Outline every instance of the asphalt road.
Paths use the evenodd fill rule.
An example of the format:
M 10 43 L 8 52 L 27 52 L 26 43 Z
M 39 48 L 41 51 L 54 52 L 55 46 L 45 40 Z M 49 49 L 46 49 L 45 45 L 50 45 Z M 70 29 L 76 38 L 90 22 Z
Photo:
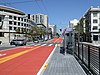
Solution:
M 4 45 L 0 45 L 0 50 L 3 50 L 12 48 L 19 47 L 19 46 L 12 45 L 8 44 L 2 44 Z M 31 42 L 27 42 L 27 45 L 26 46 L 34 45 L 38 44 L 47 43 L 50 41 L 51 42 L 55 42 L 53 41 L 57 42 L 55 40 L 57 39 L 51 39 L 53 40 L 43 41 L 44 42 L 39 41 L 39 43 L 33 43 L 33 41 Z M 58 42 L 59 42 L 59 41 L 58 40 Z
M 17 46 L 10 46 L 8 47 L 0 47 L 0 50 L 10 49 L 11 48 L 15 48 Z
M 19 46 L 12 45 L 8 44 L 3 44 L 1 45 L 0 46 L 0 50 L 3 50 L 12 48 L 19 47 Z M 28 42 L 26 46 L 34 44 L 33 42 Z

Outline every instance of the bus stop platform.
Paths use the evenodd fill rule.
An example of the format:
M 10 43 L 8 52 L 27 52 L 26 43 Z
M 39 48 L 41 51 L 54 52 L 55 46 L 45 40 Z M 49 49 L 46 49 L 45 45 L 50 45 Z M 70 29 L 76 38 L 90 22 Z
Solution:
M 58 45 L 57 48 L 55 50 L 48 63 L 48 66 L 47 67 L 41 75 L 87 75 L 83 69 L 73 55 L 70 54 L 66 54 L 66 55 L 60 53 L 60 48 Z

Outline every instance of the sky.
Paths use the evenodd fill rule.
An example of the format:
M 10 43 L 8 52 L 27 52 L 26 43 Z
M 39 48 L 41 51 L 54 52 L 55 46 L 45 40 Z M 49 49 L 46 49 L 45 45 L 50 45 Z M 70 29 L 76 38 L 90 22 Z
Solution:
M 95 7 L 100 6 L 100 0 L 0 0 L 0 5 L 4 5 L 15 8 L 24 12 L 27 14 L 35 14 L 40 13 L 48 15 L 49 20 L 49 24 L 52 24 L 57 25 L 57 29 L 59 32 L 59 29 L 64 29 L 68 25 L 70 20 L 77 19 L 79 20 L 91 6 Z

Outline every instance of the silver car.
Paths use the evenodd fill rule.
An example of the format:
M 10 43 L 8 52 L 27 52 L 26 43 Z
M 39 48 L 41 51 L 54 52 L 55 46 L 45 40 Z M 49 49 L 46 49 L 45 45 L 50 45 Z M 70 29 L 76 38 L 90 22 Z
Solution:
M 26 45 L 27 41 L 24 39 L 15 39 L 11 41 L 10 44 L 10 45 L 21 46 Z

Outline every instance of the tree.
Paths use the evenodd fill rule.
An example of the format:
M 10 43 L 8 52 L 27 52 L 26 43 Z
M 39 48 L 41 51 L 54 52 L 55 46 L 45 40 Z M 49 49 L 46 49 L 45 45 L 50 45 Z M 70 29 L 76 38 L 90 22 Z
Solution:
M 15 33 L 21 33 L 20 30 L 19 26 L 15 31 L 17 32 Z
M 30 34 L 32 38 L 33 37 L 40 36 L 38 37 L 42 38 L 42 36 L 44 36 L 46 32 L 45 31 L 42 27 L 40 27 L 34 26 L 31 30 L 29 34 Z
M 25 28 L 21 28 L 20 30 L 19 26 L 16 30 L 16 33 L 20 34 L 24 34 L 25 37 L 32 38 L 38 36 L 42 38 L 42 35 L 43 37 L 46 33 L 45 29 L 44 29 L 41 27 L 33 26 L 32 29 L 29 30 Z

